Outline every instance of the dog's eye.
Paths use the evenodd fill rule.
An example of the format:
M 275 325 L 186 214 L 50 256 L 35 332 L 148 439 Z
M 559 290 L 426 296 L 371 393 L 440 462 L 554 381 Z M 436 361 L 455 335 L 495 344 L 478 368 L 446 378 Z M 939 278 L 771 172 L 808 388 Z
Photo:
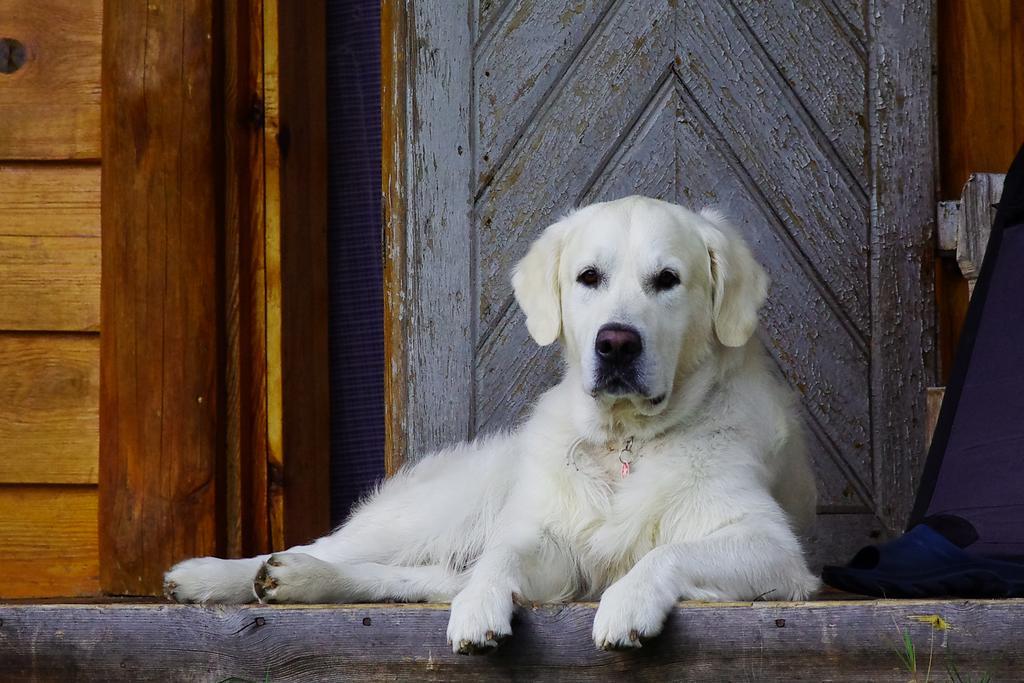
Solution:
M 578 275 L 576 279 L 578 282 L 589 288 L 595 288 L 601 283 L 602 277 L 600 272 L 593 268 L 587 268 Z
M 653 286 L 655 290 L 660 292 L 674 288 L 680 284 L 679 276 L 673 271 L 669 269 L 664 269 L 653 278 Z

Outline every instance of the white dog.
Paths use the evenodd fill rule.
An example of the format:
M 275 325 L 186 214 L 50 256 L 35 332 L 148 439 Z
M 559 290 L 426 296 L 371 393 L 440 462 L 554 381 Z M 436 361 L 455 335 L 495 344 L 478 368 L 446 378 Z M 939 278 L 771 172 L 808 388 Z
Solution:
M 669 203 L 639 196 L 585 207 L 546 229 L 517 267 L 512 281 L 531 336 L 542 346 L 561 340 L 565 359 L 564 379 L 539 399 L 529 420 L 511 434 L 485 438 L 426 457 L 387 480 L 338 530 L 314 543 L 267 556 L 235 560 L 200 558 L 179 563 L 166 574 L 167 595 L 182 602 L 283 602 L 452 601 L 447 635 L 456 653 L 487 650 L 508 634 L 516 598 L 541 602 L 601 598 L 593 627 L 593 641 L 600 648 L 639 647 L 642 639 L 656 635 L 678 598 L 715 601 L 806 598 L 819 584 L 806 565 L 798 538 L 813 524 L 816 495 L 790 394 L 773 372 L 754 333 L 768 278 L 732 229 L 714 212 L 695 214 Z

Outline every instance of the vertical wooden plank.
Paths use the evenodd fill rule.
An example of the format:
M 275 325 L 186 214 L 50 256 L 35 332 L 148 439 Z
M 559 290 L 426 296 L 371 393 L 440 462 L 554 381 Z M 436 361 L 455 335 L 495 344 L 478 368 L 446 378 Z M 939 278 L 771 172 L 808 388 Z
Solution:
M 226 305 L 225 430 L 225 493 L 226 555 L 238 557 L 264 553 L 270 550 L 267 473 L 267 384 L 265 250 L 265 236 L 264 71 L 263 17 L 262 3 L 226 2 L 224 9 L 225 53 L 225 287 Z
M 869 28 L 868 110 L 872 160 L 871 207 L 871 279 L 872 316 L 871 347 L 872 437 L 877 512 L 893 531 L 903 527 L 912 506 L 924 451 L 925 389 L 931 382 L 933 372 L 927 361 L 933 346 L 932 312 L 932 235 L 934 230 L 936 189 L 934 160 L 933 31 L 933 1 L 909 0 L 898 4 L 872 0 L 868 6 Z
M 163 570 L 179 559 L 219 552 L 216 503 L 221 378 L 219 372 L 218 186 L 221 136 L 214 126 L 219 118 L 215 56 L 217 2 L 207 0 L 191 2 L 106 0 L 103 48 L 103 143 L 102 214 L 100 540 L 102 589 L 115 594 L 159 594 Z
M 329 530 L 329 408 L 327 330 L 325 25 L 324 0 L 293 3 L 268 0 L 264 5 L 266 124 L 266 231 L 269 463 L 268 467 L 272 535 L 275 548 L 304 542 Z
M 393 475 L 402 464 L 407 445 L 407 425 L 408 385 L 406 380 L 408 364 L 404 335 L 406 242 L 405 237 L 406 193 L 408 170 L 408 151 L 406 145 L 408 88 L 407 67 L 408 46 L 407 5 L 403 0 L 383 0 L 381 9 L 382 109 L 382 177 L 384 241 L 384 271 L 385 409 L 385 473 Z
M 404 358 L 389 367 L 388 402 L 396 398 L 402 416 L 389 416 L 389 470 L 405 458 L 415 458 L 441 446 L 467 438 L 472 430 L 473 376 L 475 301 L 475 232 L 472 219 L 472 152 L 471 125 L 473 29 L 470 8 L 460 3 L 413 2 L 405 6 L 405 27 L 384 38 L 385 72 L 383 101 L 387 104 L 385 139 L 399 126 L 404 151 L 386 153 L 385 184 L 389 239 L 401 230 L 399 243 L 389 242 L 387 280 L 389 352 L 402 345 Z M 404 14 L 389 2 L 385 6 L 385 30 Z M 404 47 L 403 36 L 416 36 L 407 53 L 404 63 L 395 54 Z M 392 91 L 406 83 L 404 94 Z M 404 365 L 397 383 L 395 372 Z

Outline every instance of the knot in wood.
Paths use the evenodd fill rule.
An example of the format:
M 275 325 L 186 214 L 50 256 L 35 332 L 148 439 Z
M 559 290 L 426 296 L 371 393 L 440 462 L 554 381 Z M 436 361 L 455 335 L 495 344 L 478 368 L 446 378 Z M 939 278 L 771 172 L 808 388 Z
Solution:
M 7 74 L 13 73 L 20 69 L 25 63 L 27 56 L 27 52 L 23 44 L 18 40 L 11 38 L 0 38 L 0 73 Z

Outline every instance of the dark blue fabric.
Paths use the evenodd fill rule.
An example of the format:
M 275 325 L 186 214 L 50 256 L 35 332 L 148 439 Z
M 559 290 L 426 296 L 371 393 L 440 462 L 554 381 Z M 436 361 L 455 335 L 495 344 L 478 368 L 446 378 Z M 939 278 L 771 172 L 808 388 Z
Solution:
M 327 0 L 327 73 L 329 312 L 331 412 L 331 507 L 334 524 L 343 520 L 354 502 L 384 475 L 384 369 L 381 174 L 380 49 L 380 0 Z
M 961 546 L 973 553 L 990 557 L 1024 559 L 1024 366 L 1024 241 L 1024 146 L 1008 171 L 975 291 L 969 305 L 967 317 L 910 523 L 928 523 L 935 517 L 961 520 L 972 527 L 974 538 Z
M 917 598 L 937 596 L 978 597 L 1018 597 L 1024 594 L 1024 564 L 990 559 L 966 552 L 927 525 L 921 524 L 894 540 L 882 545 L 863 548 L 846 567 L 824 567 L 823 578 L 827 584 L 845 591 L 889 598 Z
M 1020 266 L 1024 251 L 1024 229 L 1023 225 L 1006 228 L 1003 232 L 1000 257 L 995 264 L 987 300 L 977 333 L 971 360 L 937 480 L 926 515 L 956 515 L 971 522 L 979 537 L 969 547 L 972 552 L 993 557 L 1024 557 L 1024 269 Z
M 823 578 L 827 584 L 845 590 L 886 597 L 920 597 L 946 595 L 965 597 L 1024 597 L 1024 352 L 1024 146 L 1008 171 L 976 287 L 969 306 L 957 354 L 920 484 L 908 532 L 889 543 L 862 549 L 846 567 L 824 567 Z

